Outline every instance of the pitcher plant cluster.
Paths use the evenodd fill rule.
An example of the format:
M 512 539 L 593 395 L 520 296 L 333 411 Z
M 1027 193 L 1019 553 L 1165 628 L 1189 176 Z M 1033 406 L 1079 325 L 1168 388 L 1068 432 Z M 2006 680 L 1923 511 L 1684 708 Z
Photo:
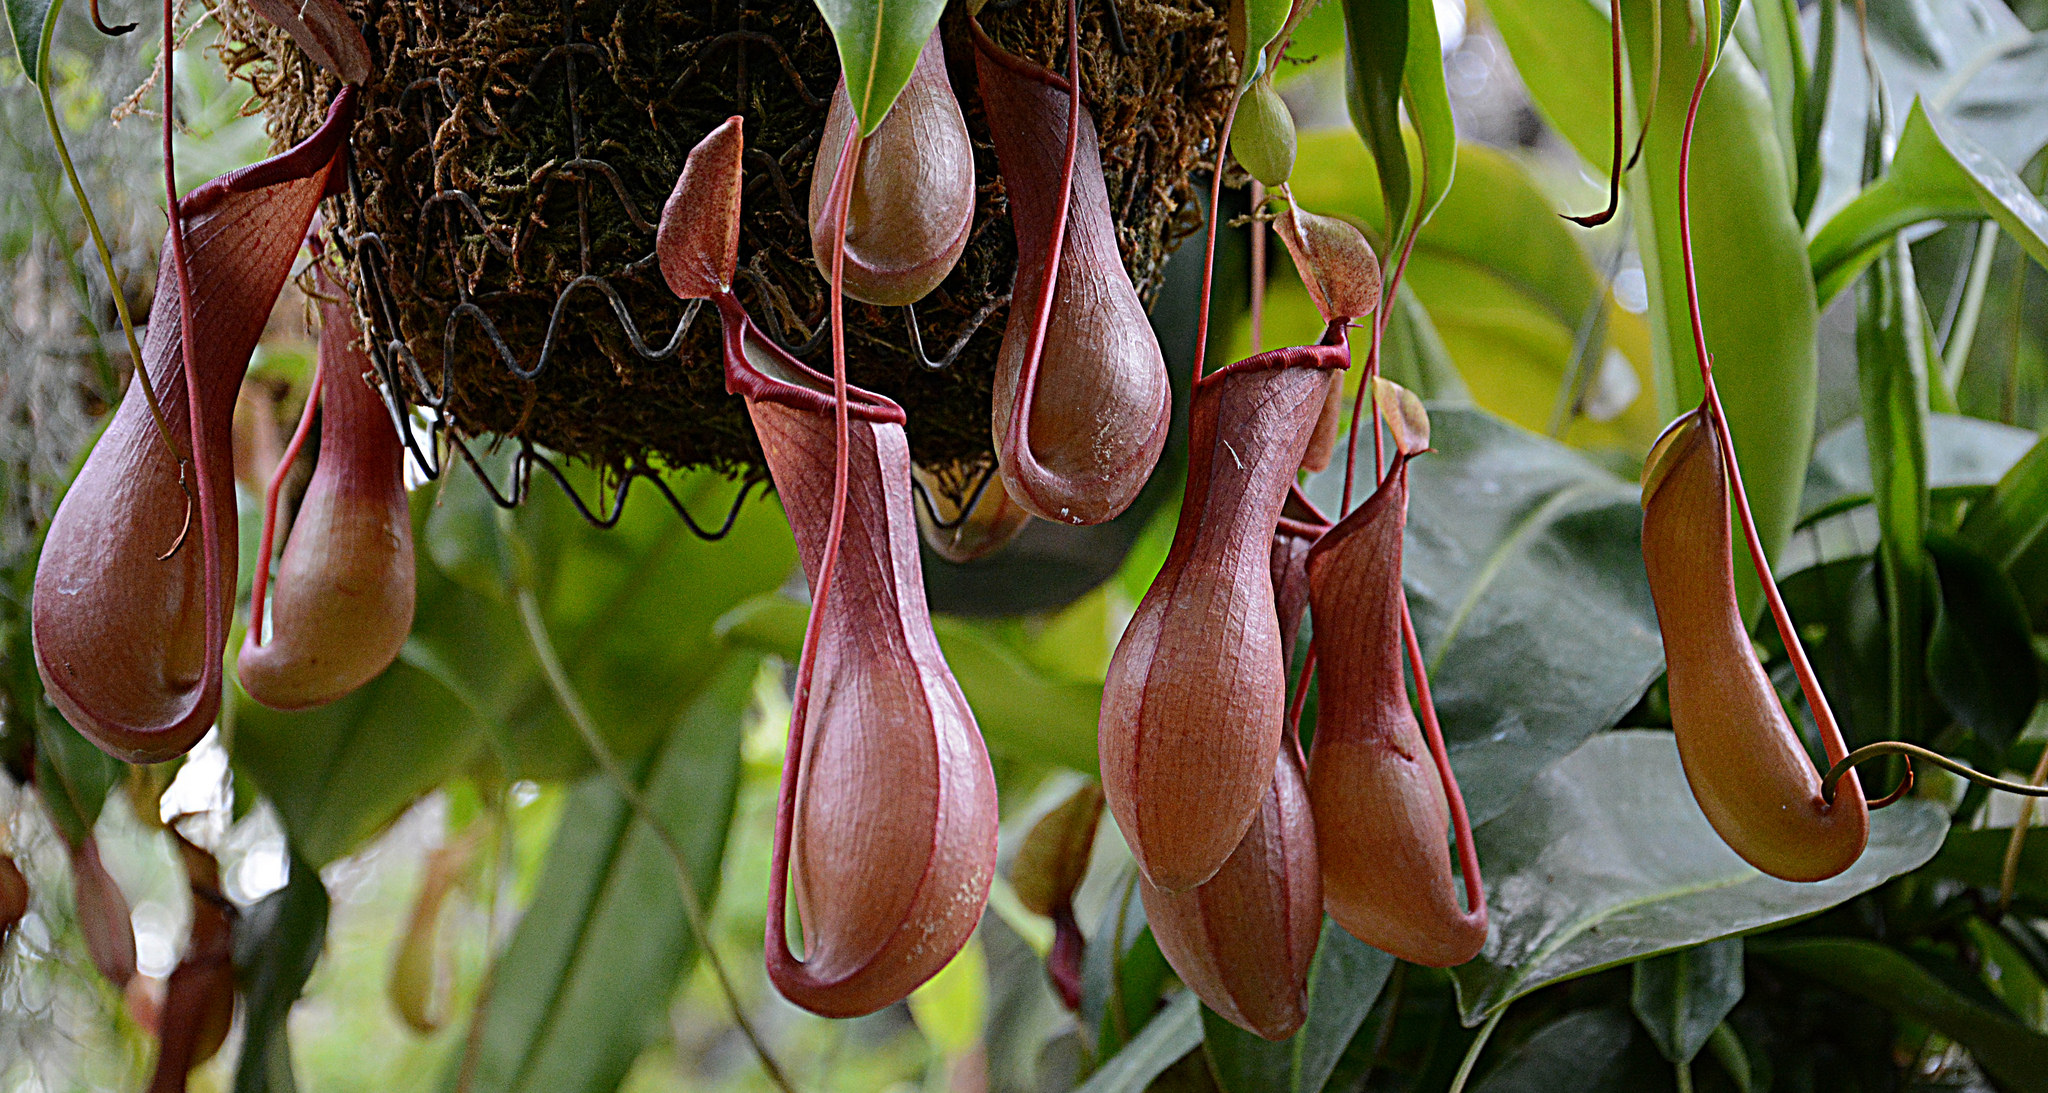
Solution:
M 745 401 L 811 591 L 776 813 L 764 953 L 770 979 L 791 1002 L 832 1018 L 866 1014 L 900 1001 L 954 958 L 983 916 L 997 868 L 997 785 L 975 716 L 935 639 L 919 565 L 919 535 L 955 561 L 998 549 L 1029 521 L 1099 525 L 1129 507 L 1165 449 L 1173 399 L 1162 352 L 1121 258 L 1083 76 L 1077 4 L 1067 4 L 1064 72 L 1007 52 L 970 19 L 971 59 L 951 58 L 935 26 L 894 102 L 854 102 L 843 77 L 829 109 L 806 209 L 817 268 L 830 285 L 832 372 L 817 372 L 761 332 L 737 294 L 746 136 L 736 115 L 696 144 L 659 218 L 660 274 L 680 300 L 710 302 L 721 325 L 726 392 Z M 1296 130 L 1272 75 L 1308 0 L 1264 28 L 1240 0 L 1231 27 L 1242 78 L 1215 154 L 1211 209 L 1233 162 L 1264 187 L 1254 219 L 1279 234 L 1326 329 L 1317 344 L 1272 349 L 1206 369 L 1207 287 L 1189 402 L 1189 469 L 1171 549 L 1110 659 L 1098 726 L 1102 781 L 1039 826 L 1018 869 L 1019 895 L 1058 926 L 1048 971 L 1070 1006 L 1078 999 L 1080 937 L 1071 904 L 1104 805 L 1136 858 L 1146 919 L 1180 979 L 1229 1022 L 1274 1040 L 1300 1029 L 1322 917 L 1394 957 L 1439 968 L 1470 961 L 1488 941 L 1486 890 L 1401 579 L 1411 462 L 1429 457 L 1430 420 L 1419 398 L 1377 374 L 1387 309 L 1427 210 L 1389 226 L 1389 271 L 1356 225 L 1300 207 L 1289 190 Z M 231 410 L 265 320 L 302 250 L 310 252 L 322 333 L 305 415 L 268 487 L 249 618 L 233 666 L 248 695 L 278 710 L 319 706 L 352 692 L 392 663 L 412 624 L 414 564 L 399 431 L 326 258 L 316 209 L 340 185 L 357 93 L 340 90 L 318 132 L 288 152 L 178 196 L 173 180 L 166 78 L 165 183 L 171 216 L 157 294 L 131 388 L 56 512 L 35 578 L 35 665 L 58 711 L 109 755 L 142 764 L 183 755 L 218 719 L 237 568 Z M 1658 441 L 1643 476 L 1643 553 L 1665 649 L 1672 723 L 1693 797 L 1726 844 L 1764 873 L 1815 882 L 1846 870 L 1865 849 L 1871 806 L 1763 557 L 1717 394 L 1687 262 L 1705 399 Z M 918 521 L 903 407 L 847 381 L 843 297 L 891 307 L 915 303 L 942 282 L 967 247 L 980 183 L 952 72 L 975 79 L 1015 231 L 1017 278 L 997 361 L 990 435 L 999 472 L 954 527 Z M 159 1087 L 172 1088 L 219 1043 L 234 992 L 212 859 L 182 841 L 200 914 L 164 1007 Z M 1833 770 L 1816 771 L 1752 646 L 1736 596 L 1731 529 L 1739 522 Z M 338 0 L 254 5 L 346 84 L 366 79 L 371 51 Z M 280 483 L 317 422 L 319 462 L 275 562 Z M 1347 486 L 1339 511 L 1319 512 L 1300 484 L 1340 456 Z M 0 934 L 19 918 L 25 883 L 0 857 Z M 1680 201 L 1699 98 L 1696 89 L 1680 154 Z M 1353 328 L 1371 347 L 1348 388 Z M 132 950 L 101 963 L 114 978 L 133 976 Z M 1311 685 L 1319 698 L 1311 740 L 1300 725 Z M 1305 612 L 1314 625 L 1297 671 L 1294 645 Z M 1625 168 L 1617 95 L 1613 179 Z

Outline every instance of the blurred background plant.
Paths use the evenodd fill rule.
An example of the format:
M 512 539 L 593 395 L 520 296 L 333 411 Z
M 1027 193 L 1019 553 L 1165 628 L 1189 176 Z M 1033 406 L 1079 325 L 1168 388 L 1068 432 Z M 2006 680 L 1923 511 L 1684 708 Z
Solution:
M 0 760 L 1 843 L 28 873 L 32 910 L 0 952 L 0 1091 L 142 1088 L 153 1053 L 151 1006 L 181 949 L 191 903 L 163 826 L 172 817 L 222 861 L 245 995 L 237 1031 L 194 1088 L 350 1090 L 748 1090 L 772 1088 L 701 949 L 730 972 L 747 1024 L 803 1090 L 1540 1090 L 2048 1089 L 2048 842 L 2019 840 L 2032 813 L 1928 770 L 1910 800 L 1878 816 L 1864 862 L 1820 886 L 1770 882 L 1733 859 L 1693 808 L 1662 726 L 1661 653 L 1641 573 L 1635 473 L 1662 424 L 1697 397 L 1674 271 L 1672 200 L 1687 4 L 1667 4 L 1663 69 L 1648 66 L 1651 3 L 1621 0 L 1631 39 L 1630 137 L 1645 110 L 1652 130 L 1611 224 L 1584 232 L 1556 215 L 1601 207 L 1608 160 L 1607 6 L 1575 0 L 1326 0 L 1300 28 L 1279 80 L 1303 135 L 1292 189 L 1305 207 L 1354 219 L 1388 252 L 1381 165 L 1347 116 L 1346 19 L 1431 18 L 1457 135 L 1455 181 L 1419 236 L 1389 323 L 1384 370 L 1431 401 L 1438 451 L 1415 464 L 1406 579 L 1493 897 L 1494 936 L 1479 960 L 1446 973 L 1397 963 L 1326 927 L 1304 1032 L 1274 1048 L 1199 1010 L 1151 943 L 1113 824 L 1097 832 L 1072 907 L 1088 939 L 1078 1016 L 1062 1009 L 1043 972 L 1054 929 L 1009 870 L 1040 819 L 1088 783 L 1104 665 L 1171 539 L 1182 454 L 1169 456 L 1134 517 L 1093 533 L 1037 525 L 1003 555 L 962 567 L 926 559 L 940 639 L 988 737 L 1005 803 L 1003 878 L 969 949 L 906 1004 L 852 1022 L 815 1019 L 774 995 L 758 961 L 789 667 L 804 625 L 791 543 L 772 500 L 747 502 L 729 539 L 705 544 L 643 495 L 613 531 L 591 529 L 552 487 L 507 514 L 464 472 L 415 490 L 419 618 L 399 662 L 363 691 L 319 712 L 279 715 L 238 696 L 202 747 L 166 768 L 120 768 L 85 745 L 41 701 L 28 651 L 26 596 L 41 528 L 131 366 L 105 280 L 20 65 L 0 60 Z M 1724 394 L 1785 589 L 1855 744 L 1890 736 L 1932 743 L 1987 771 L 2040 780 L 2048 724 L 2039 684 L 2048 632 L 2048 303 L 2041 144 L 2048 139 L 2048 5 L 2034 0 L 1869 0 L 1867 61 L 1858 5 L 1751 0 L 1705 105 L 1693 173 L 1703 295 Z M 74 9 L 60 13 L 46 63 L 55 104 L 135 314 L 146 314 L 161 232 L 152 123 L 130 109 L 155 60 L 154 30 L 105 39 Z M 184 186 L 262 157 L 263 127 L 208 52 L 220 44 L 206 10 L 189 5 L 177 118 Z M 1315 338 L 1321 324 L 1278 248 L 1255 314 L 1244 193 L 1226 194 L 1215 351 L 1226 358 Z M 74 842 L 88 830 L 131 907 L 137 977 L 124 996 L 95 970 L 70 883 Z M 304 297 L 287 292 L 243 397 L 252 439 L 292 421 L 309 371 Z M 579 700 L 679 842 L 710 911 L 708 939 L 693 936 L 667 856 L 587 757 L 566 709 Z M 1191 247 L 1176 257 L 1153 318 L 1176 378 L 1192 345 L 1199 270 Z M 692 511 L 723 511 L 736 486 L 703 473 L 668 477 Z M 1864 132 L 1876 108 L 1890 165 L 1866 185 Z M 1769 627 L 1757 633 L 1788 704 L 1804 713 Z M 1410 104 L 1415 155 L 1433 154 L 1429 109 Z M 1341 468 L 1307 484 L 1333 506 Z

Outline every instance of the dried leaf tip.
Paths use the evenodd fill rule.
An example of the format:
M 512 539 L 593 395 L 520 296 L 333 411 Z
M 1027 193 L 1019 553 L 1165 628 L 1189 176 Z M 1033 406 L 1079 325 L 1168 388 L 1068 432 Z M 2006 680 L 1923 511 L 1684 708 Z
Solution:
M 1289 193 L 1274 224 L 1320 314 L 1326 323 L 1354 320 L 1376 312 L 1381 302 L 1381 274 L 1375 253 L 1358 228 L 1341 219 L 1319 215 L 1300 208 Z
M 1380 418 L 1386 425 L 1400 454 L 1412 457 L 1428 450 L 1430 441 L 1430 421 L 1422 402 L 1413 392 L 1384 377 L 1374 377 L 1374 402 Z
M 250 0 L 251 7 L 285 32 L 308 58 L 349 84 L 361 85 L 368 81 L 373 71 L 372 57 L 364 35 L 340 0 Z
M 735 114 L 709 133 L 690 152 L 672 193 L 664 205 L 657 231 L 656 249 L 664 279 L 675 294 L 682 299 L 709 299 L 729 294 L 736 275 L 744 155 L 743 118 Z

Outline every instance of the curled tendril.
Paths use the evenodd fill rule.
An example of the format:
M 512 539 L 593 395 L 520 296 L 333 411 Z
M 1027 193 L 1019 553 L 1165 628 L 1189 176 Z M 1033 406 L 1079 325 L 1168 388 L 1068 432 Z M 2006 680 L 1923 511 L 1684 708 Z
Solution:
M 99 0 L 91 0 L 90 7 L 90 14 L 91 20 L 96 30 L 106 36 L 115 37 L 127 34 L 135 30 L 138 25 L 135 21 L 115 26 L 110 26 L 104 22 L 100 12 Z
M 1874 810 L 1895 802 L 1911 789 L 1915 781 L 1912 759 L 1923 760 L 1976 784 L 2028 797 L 2048 797 L 2048 787 L 2010 781 L 1985 774 L 1931 749 L 1901 741 L 1882 741 L 1855 749 L 1834 764 L 1824 776 L 1822 791 L 1824 802 L 1833 803 L 1838 782 L 1851 768 L 1867 760 L 1885 755 L 1901 755 L 1907 757 L 1907 771 L 1899 786 L 1883 798 L 1871 801 L 1869 807 Z

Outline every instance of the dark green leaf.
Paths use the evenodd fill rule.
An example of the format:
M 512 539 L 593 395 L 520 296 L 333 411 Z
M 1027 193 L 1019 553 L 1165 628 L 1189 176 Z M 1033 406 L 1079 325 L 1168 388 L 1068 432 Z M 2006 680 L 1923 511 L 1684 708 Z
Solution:
M 1909 799 L 1872 816 L 1869 846 L 1851 870 L 1825 881 L 1805 885 L 1768 878 L 1742 861 L 1717 836 L 1694 804 L 1669 733 L 1619 730 L 1594 737 L 1570 757 L 1547 770 L 1515 806 L 1477 831 L 1493 916 L 1492 934 L 1480 957 L 1452 971 L 1466 1022 L 1475 1023 L 1515 998 L 1546 984 L 1647 956 L 1756 930 L 1823 910 L 1920 865 L 1934 854 L 1948 828 L 1947 815 L 1930 803 Z
M 1932 1027 L 1963 1045 L 2001 1088 L 2017 1091 L 2048 1091 L 2048 1035 L 2025 1026 L 2009 1015 L 1978 1004 L 1899 951 L 1877 942 L 1844 938 L 1822 938 L 1791 941 L 1758 942 L 1754 947 L 1757 956 L 1875 1002 L 1910 1020 Z
M 1824 302 L 1849 285 L 1865 266 L 1878 256 L 1882 242 L 1901 229 L 1924 221 L 1992 218 L 2038 262 L 2048 265 L 2048 211 L 2009 167 L 1995 159 L 1959 127 L 1915 101 L 1890 166 L 1883 177 L 1832 216 L 1814 236 L 1808 251 L 1819 298 Z
M 1308 984 L 1308 1013 L 1304 1025 L 1294 1036 L 1277 1043 L 1256 1037 L 1203 1008 L 1204 1041 L 1213 1074 L 1224 1093 L 1321 1093 L 1343 1053 L 1381 993 L 1394 964 L 1393 958 L 1358 941 L 1326 918 Z
M 601 774 L 577 785 L 566 805 L 531 903 L 494 969 L 487 994 L 477 1002 L 474 1058 L 466 1089 L 481 1093 L 504 1090 L 595 1093 L 615 1089 L 653 1035 L 677 983 L 699 952 L 685 912 L 673 860 Z M 697 895 L 707 910 L 714 900 L 740 773 L 740 745 L 759 660 L 750 654 L 734 654 L 709 667 L 710 679 L 669 727 L 657 753 L 636 766 L 645 801 L 684 849 Z M 444 1085 L 455 1088 L 463 1060 L 458 1052 Z
M 63 0 L 0 0 L 0 8 L 4 8 L 19 61 L 30 82 L 40 84 L 43 76 L 43 65 L 47 56 L 56 17 L 61 9 Z
M 940 616 L 932 622 L 947 663 L 964 691 L 990 749 L 999 753 L 1028 760 L 1053 763 L 1090 773 L 1096 772 L 1095 735 L 1101 700 L 1101 685 L 1048 677 L 999 640 L 988 624 Z M 771 593 L 734 607 L 718 624 L 717 631 L 731 645 L 775 654 L 794 664 L 800 655 L 808 608 L 785 597 Z
M 2039 660 L 2033 648 L 2027 612 L 2014 583 L 1993 561 L 1959 539 L 1937 533 L 1926 544 L 1938 580 L 1939 596 L 1927 649 L 1927 679 L 1932 692 L 1953 717 L 1999 753 L 2003 753 L 2026 725 L 2040 697 Z
M 1910 254 L 1903 239 L 1893 243 L 1892 253 L 1869 269 L 1859 290 L 1857 364 L 1868 459 L 1880 534 L 1880 572 L 1889 636 L 1889 734 L 1903 740 L 1918 734 L 1923 717 L 1925 642 L 1925 597 L 1929 575 L 1924 546 L 1929 522 L 1925 442 L 1928 396 L 1927 360 L 1920 332 L 1921 312 Z
M 2000 481 L 2040 438 L 2030 431 L 1983 419 L 1937 412 L 1928 416 L 1924 438 L 1927 482 L 1931 493 L 1975 493 Z M 1802 525 L 1869 502 L 1872 491 L 1869 457 L 1862 420 L 1854 418 L 1818 441 L 1808 472 L 1801 507 Z M 2041 462 L 2042 513 L 2048 513 L 2048 452 L 2044 452 Z M 2027 524 L 2036 513 L 2025 512 L 2020 521 Z M 1972 517 L 1987 506 L 1982 503 L 1972 507 Z M 2048 527 L 2048 514 L 2041 517 L 2042 526 Z
M 1638 961 L 1634 966 L 1631 999 L 1633 1011 L 1666 1059 L 1677 1065 L 1689 1064 L 1742 997 L 1744 991 L 1743 944 L 1740 938 L 1728 938 Z
M 243 998 L 243 1041 L 234 1079 L 234 1093 L 292 1093 L 296 1088 L 288 1036 L 288 1018 L 317 962 L 324 945 L 330 907 L 329 896 L 315 868 L 295 855 L 290 861 L 287 885 L 260 900 L 237 920 L 234 927 L 234 963 Z
M 1035 1093 L 1046 1085 L 1041 1078 L 1040 1053 L 1047 1041 L 1073 1025 L 1070 1017 L 1049 987 L 1044 958 L 997 913 L 984 915 L 978 935 L 987 963 L 989 991 L 984 1031 L 990 1093 Z
M 1645 1088 L 1640 1061 L 1631 1059 L 1629 1049 L 1637 1033 L 1626 1011 L 1605 1008 L 1573 1012 L 1548 1024 L 1511 1052 L 1475 1088 L 1475 1093 L 1554 1093 L 1567 1089 L 1577 1093 L 1641 1093 Z
M 1662 668 L 1662 648 L 1640 556 L 1639 491 L 1570 449 L 1471 408 L 1439 407 L 1432 409 L 1432 452 L 1411 464 L 1411 500 L 1403 566 L 1410 603 L 1434 688 L 1434 696 L 1459 779 L 1476 823 L 1506 810 L 1536 774 L 1626 713 Z M 1333 509 L 1342 490 L 1340 463 L 1309 484 L 1316 501 Z
M 92 744 L 52 710 L 40 709 L 33 713 L 36 744 L 35 784 L 48 816 L 73 846 L 91 834 L 108 795 L 123 782 L 128 768 Z M 40 686 L 33 688 L 33 702 L 42 703 Z
M 814 0 L 834 36 L 852 108 L 864 135 L 874 133 L 910 77 L 919 56 L 945 8 L 945 0 Z
M 1201 1044 L 1202 1028 L 1199 1005 L 1192 992 L 1183 991 L 1156 1016 L 1135 1039 L 1103 1064 L 1075 1093 L 1142 1093 L 1155 1078 Z
M 1395 237 L 1408 212 L 1412 185 L 1406 145 L 1400 125 L 1402 85 L 1409 54 L 1411 0 L 1344 0 L 1348 46 L 1347 97 L 1351 119 L 1378 164 L 1383 207 L 1388 211 L 1388 237 Z

